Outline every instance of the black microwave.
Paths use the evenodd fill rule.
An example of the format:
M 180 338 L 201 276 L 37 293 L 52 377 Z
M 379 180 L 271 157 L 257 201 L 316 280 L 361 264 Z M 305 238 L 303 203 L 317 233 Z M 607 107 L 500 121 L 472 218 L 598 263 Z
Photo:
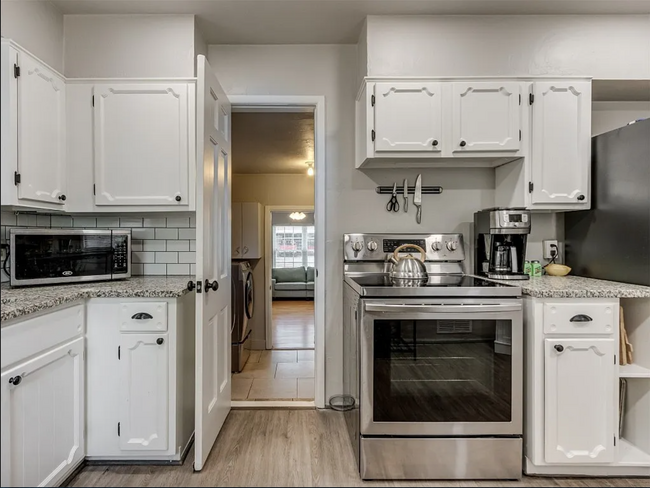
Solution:
M 11 228 L 10 233 L 10 254 L 11 258 L 10 279 L 11 286 L 40 285 L 122 279 L 131 277 L 131 230 L 42 229 L 26 228 Z

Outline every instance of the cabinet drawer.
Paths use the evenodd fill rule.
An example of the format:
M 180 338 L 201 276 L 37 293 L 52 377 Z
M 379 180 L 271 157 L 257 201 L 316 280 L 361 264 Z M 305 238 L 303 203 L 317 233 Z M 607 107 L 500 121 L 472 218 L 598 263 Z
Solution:
M 2 328 L 1 339 L 1 368 L 5 367 L 28 358 L 34 355 L 45 351 L 55 346 L 84 333 L 85 314 L 83 304 L 68 307 L 23 320 L 15 324 Z
M 120 331 L 127 332 L 167 331 L 167 302 L 130 302 L 130 303 L 120 303 Z
M 549 334 L 612 334 L 618 322 L 618 305 L 614 303 L 590 303 L 586 302 L 574 303 L 558 303 L 544 303 L 544 333 Z

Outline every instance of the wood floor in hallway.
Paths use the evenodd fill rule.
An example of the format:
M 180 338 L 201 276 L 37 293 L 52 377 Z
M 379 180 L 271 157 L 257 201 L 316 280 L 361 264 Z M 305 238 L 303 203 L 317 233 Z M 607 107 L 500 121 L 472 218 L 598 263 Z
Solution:
M 314 300 L 273 300 L 272 305 L 273 333 L 273 349 L 314 349 Z
M 197 474 L 192 471 L 193 450 L 183 466 L 86 466 L 67 486 L 82 487 L 125 486 L 133 487 L 156 486 L 307 486 L 375 486 L 486 487 L 490 486 L 525 487 L 559 486 L 574 487 L 648 487 L 648 479 L 624 479 L 582 478 L 578 479 L 526 477 L 516 482 L 491 481 L 429 482 L 402 482 L 386 481 L 364 482 L 359 479 L 343 416 L 335 411 L 301 410 L 279 410 L 264 409 L 231 411 L 203 470 Z

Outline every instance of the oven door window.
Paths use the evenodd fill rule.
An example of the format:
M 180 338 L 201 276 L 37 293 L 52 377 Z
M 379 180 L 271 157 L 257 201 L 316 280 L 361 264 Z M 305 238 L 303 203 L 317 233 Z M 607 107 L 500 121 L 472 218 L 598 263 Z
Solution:
M 84 276 L 110 275 L 113 252 L 110 233 L 106 235 L 19 235 L 15 236 L 16 242 L 17 256 L 14 257 L 16 278 L 22 280 L 63 277 Z
M 512 413 L 512 357 L 510 353 L 511 321 L 486 319 L 475 320 L 442 319 L 438 320 L 374 320 L 373 341 L 373 422 L 510 422 Z

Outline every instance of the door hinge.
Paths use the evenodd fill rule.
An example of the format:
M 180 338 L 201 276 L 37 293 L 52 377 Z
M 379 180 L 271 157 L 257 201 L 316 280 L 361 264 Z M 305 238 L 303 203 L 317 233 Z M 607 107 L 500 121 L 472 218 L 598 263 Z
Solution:
M 120 436 L 121 436 L 121 424 L 122 423 L 118 422 L 117 427 L 117 435 Z
M 530 194 L 531 192 L 532 194 L 534 186 L 533 182 L 529 182 L 528 189 Z
M 95 102 L 95 98 L 93 94 L 92 99 L 92 106 L 94 107 L 95 105 L 94 100 Z
M 519 94 L 519 105 L 521 105 L 521 94 Z
M 96 184 L 93 184 L 93 195 L 96 195 Z
M 616 436 L 614 436 L 614 446 L 616 446 Z
M 617 355 L 614 355 L 614 364 L 617 364 Z
M 371 95 L 371 106 L 373 106 L 374 108 L 375 104 L 375 95 Z
M 20 173 L 16 172 L 14 172 L 14 184 L 17 185 L 21 183 L 21 177 Z
M 522 139 L 522 132 L 523 131 L 519 130 L 519 141 L 523 140 Z
M 534 102 L 534 94 L 530 93 L 529 96 L 529 103 L 531 106 Z
M 14 64 L 14 77 L 17 78 L 20 76 L 20 66 L 19 66 L 16 64 Z
M 375 131 L 373 130 L 371 130 L 371 140 L 374 141 L 375 141 Z
M 121 358 L 121 346 L 118 346 L 118 360 L 122 359 Z

